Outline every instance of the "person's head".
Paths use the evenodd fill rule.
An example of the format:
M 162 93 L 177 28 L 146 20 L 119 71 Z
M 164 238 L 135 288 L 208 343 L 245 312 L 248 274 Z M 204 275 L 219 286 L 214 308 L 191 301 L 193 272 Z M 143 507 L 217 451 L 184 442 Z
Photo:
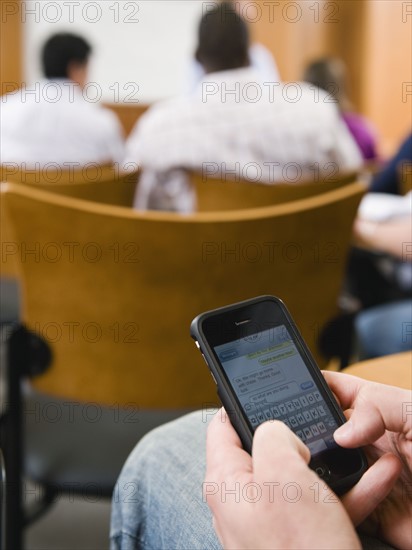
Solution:
M 223 2 L 204 14 L 200 22 L 198 34 L 198 44 L 196 53 L 196 57 L 207 73 L 241 68 L 249 65 L 249 57 L 248 53 L 249 45 L 249 31 L 246 22 L 238 15 L 230 2 Z
M 347 96 L 346 85 L 346 69 L 344 64 L 341 60 L 333 58 L 323 58 L 309 64 L 306 68 L 304 73 L 303 80 L 316 86 L 326 91 L 335 100 L 342 111 L 347 111 L 350 107 L 350 102 Z
M 47 40 L 43 47 L 42 54 L 42 59 L 43 71 L 46 78 L 52 79 L 62 78 L 69 79 L 83 87 L 87 82 L 88 59 L 91 53 L 91 46 L 86 40 L 79 36 L 68 33 L 60 33 L 52 36 Z

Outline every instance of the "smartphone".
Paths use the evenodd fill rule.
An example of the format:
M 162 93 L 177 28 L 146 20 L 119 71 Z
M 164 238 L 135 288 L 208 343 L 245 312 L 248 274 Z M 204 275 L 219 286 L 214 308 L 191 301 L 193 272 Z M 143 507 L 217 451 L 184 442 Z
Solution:
M 344 493 L 356 483 L 367 468 L 366 458 L 360 449 L 345 449 L 337 445 L 333 437 L 334 431 L 347 420 L 328 386 L 283 302 L 278 298 L 271 296 L 262 296 L 204 313 L 196 317 L 191 323 L 191 335 L 201 352 L 217 386 L 217 393 L 245 449 L 251 453 L 254 430 L 263 422 L 276 419 L 284 422 L 308 447 L 311 453 L 310 467 L 338 494 Z

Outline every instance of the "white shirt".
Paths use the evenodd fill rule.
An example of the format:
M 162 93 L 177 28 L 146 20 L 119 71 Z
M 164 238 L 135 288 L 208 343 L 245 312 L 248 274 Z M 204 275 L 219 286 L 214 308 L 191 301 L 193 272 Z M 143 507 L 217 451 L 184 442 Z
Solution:
M 270 51 L 261 43 L 254 43 L 250 45 L 248 53 L 250 65 L 259 73 L 260 80 L 265 81 L 280 82 L 279 72 L 274 58 Z M 188 67 L 184 93 L 193 93 L 196 89 L 199 83 L 205 76 L 205 71 L 202 65 L 194 58 L 191 59 Z
M 358 209 L 358 217 L 364 220 L 372 222 L 383 222 L 406 216 L 412 217 L 412 191 L 404 195 L 395 195 L 387 193 L 380 193 L 368 192 L 362 199 Z
M 41 167 L 50 163 L 57 163 L 63 170 L 65 163 L 82 166 L 92 162 L 102 164 L 122 161 L 124 157 L 124 141 L 121 126 L 115 114 L 94 102 L 93 93 L 89 90 L 90 100 L 85 92 L 79 86 L 68 80 L 60 79 L 54 81 L 44 80 L 23 88 L 0 98 L 1 118 L 1 139 L 0 150 L 2 163 L 23 163 L 29 167 Z
M 264 183 L 318 179 L 324 173 L 329 174 L 358 169 L 362 163 L 361 155 L 339 114 L 335 104 L 327 102 L 328 96 L 304 83 L 263 83 L 254 69 L 249 68 L 206 75 L 193 96 L 165 101 L 153 106 L 140 120 L 127 141 L 127 160 L 137 162 L 143 167 L 143 173 L 135 203 L 136 208 L 166 208 L 185 212 L 195 208 L 195 198 L 187 180 L 182 176 L 179 183 L 174 172 L 170 190 L 164 173 L 173 168 L 183 167 L 222 177 L 228 176 Z

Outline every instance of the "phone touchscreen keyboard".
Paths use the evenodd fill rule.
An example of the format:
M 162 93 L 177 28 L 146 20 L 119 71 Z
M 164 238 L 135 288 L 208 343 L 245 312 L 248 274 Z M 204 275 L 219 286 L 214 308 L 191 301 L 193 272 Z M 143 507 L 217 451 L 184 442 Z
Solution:
M 332 435 L 337 426 L 336 422 L 330 413 L 326 408 L 325 403 L 319 391 L 313 391 L 298 395 L 283 403 L 258 405 L 247 404 L 246 408 L 249 420 L 254 430 L 262 423 L 268 420 L 278 420 L 282 421 L 310 448 L 311 452 L 319 452 L 325 449 L 336 446 Z

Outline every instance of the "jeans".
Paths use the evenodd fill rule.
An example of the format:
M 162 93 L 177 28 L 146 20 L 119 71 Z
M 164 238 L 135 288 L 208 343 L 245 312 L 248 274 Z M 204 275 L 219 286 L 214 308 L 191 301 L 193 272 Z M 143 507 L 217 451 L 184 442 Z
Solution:
M 213 529 L 211 513 L 202 496 L 202 487 L 205 471 L 205 447 L 207 420 L 212 415 L 203 410 L 185 416 L 154 430 L 142 439 L 128 459 L 119 478 L 113 497 L 111 532 L 111 550 L 209 549 L 213 550 L 221 548 Z
M 141 440 L 127 461 L 119 478 L 113 497 L 111 529 L 111 550 L 219 550 L 221 546 L 214 532 L 211 513 L 202 496 L 202 484 L 205 473 L 205 446 L 207 423 L 213 415 L 208 411 L 195 412 L 155 429 Z M 369 550 L 387 550 L 390 548 L 380 541 L 366 537 L 361 537 L 363 548 Z
M 364 359 L 372 358 L 412 350 L 412 300 L 401 300 L 403 301 L 392 302 L 365 310 L 358 315 L 355 321 L 355 327 L 358 341 L 360 357 Z

